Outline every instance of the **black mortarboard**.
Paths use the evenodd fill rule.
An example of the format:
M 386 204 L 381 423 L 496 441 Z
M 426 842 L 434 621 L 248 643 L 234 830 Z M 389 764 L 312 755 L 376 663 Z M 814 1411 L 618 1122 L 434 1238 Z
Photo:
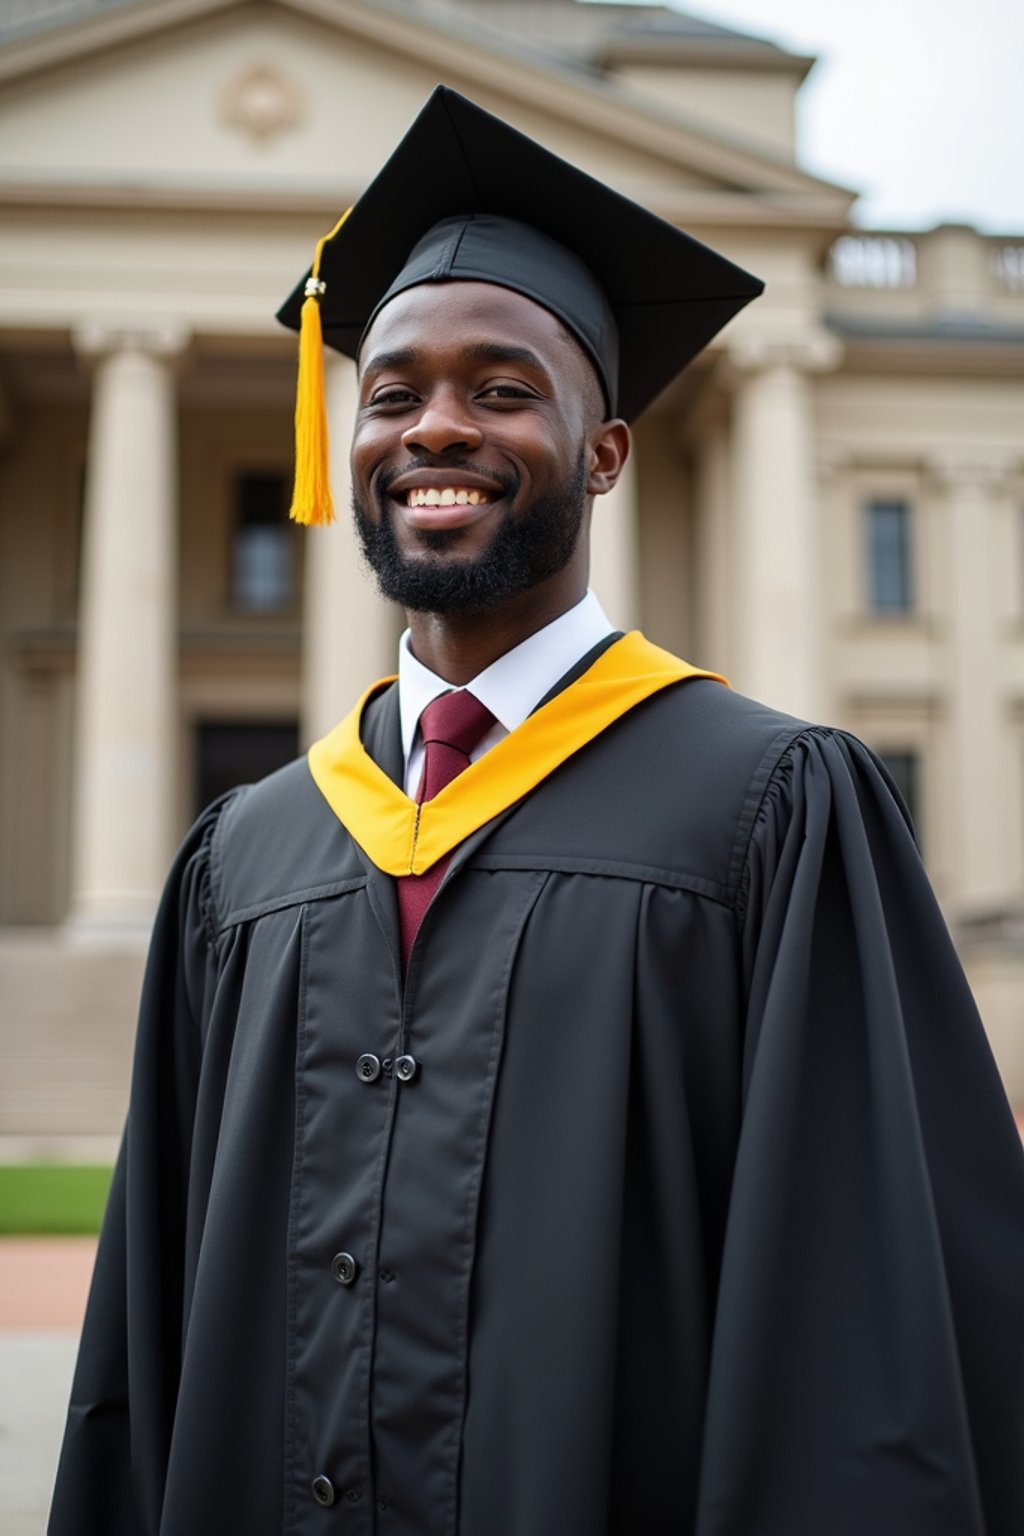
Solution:
M 428 281 L 486 280 L 522 293 L 552 311 L 579 341 L 601 378 L 609 411 L 632 421 L 732 317 L 764 288 L 762 282 L 677 228 L 578 169 L 448 87 L 438 86 L 378 175 L 334 232 L 318 248 L 318 260 L 277 313 L 283 324 L 299 330 L 305 301 L 308 316 L 318 304 L 324 342 L 355 358 L 367 326 L 385 302 L 408 287 Z

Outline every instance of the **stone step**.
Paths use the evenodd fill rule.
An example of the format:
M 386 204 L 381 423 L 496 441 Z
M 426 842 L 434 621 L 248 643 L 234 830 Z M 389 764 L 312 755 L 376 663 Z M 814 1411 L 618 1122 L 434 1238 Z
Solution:
M 144 948 L 138 943 L 106 948 L 76 944 L 58 930 L 0 930 L 0 1138 L 33 1139 L 118 1136 L 123 1122 L 129 1085 L 134 1034 L 144 961 Z

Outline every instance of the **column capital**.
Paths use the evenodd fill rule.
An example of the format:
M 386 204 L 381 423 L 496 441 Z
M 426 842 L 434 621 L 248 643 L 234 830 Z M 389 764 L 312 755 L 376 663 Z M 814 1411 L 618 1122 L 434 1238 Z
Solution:
M 71 333 L 72 345 L 80 358 L 92 362 L 120 353 L 140 353 L 160 361 L 171 361 L 183 355 L 191 340 L 191 329 L 183 323 L 168 319 L 157 319 L 144 323 L 103 319 L 83 321 L 73 327 Z
M 925 472 L 928 480 L 935 487 L 948 493 L 969 492 L 991 494 L 1004 488 L 1013 474 L 1016 456 L 1008 450 L 1001 450 L 964 448 L 938 451 L 929 455 L 925 462 Z
M 824 330 L 819 330 L 787 335 L 749 335 L 738 339 L 729 346 L 727 352 L 727 370 L 735 380 L 781 368 L 794 369 L 802 373 L 815 374 L 834 371 L 842 361 L 846 347 L 839 338 Z

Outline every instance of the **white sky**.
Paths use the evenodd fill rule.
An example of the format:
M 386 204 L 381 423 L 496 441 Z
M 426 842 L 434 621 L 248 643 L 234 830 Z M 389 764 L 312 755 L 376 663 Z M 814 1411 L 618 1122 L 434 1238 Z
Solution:
M 801 92 L 798 131 L 801 163 L 808 169 L 862 192 L 854 217 L 864 225 L 913 229 L 944 221 L 965 221 L 993 233 L 1024 234 L 1024 0 L 772 0 L 668 0 L 676 9 L 765 38 L 794 51 L 819 57 Z

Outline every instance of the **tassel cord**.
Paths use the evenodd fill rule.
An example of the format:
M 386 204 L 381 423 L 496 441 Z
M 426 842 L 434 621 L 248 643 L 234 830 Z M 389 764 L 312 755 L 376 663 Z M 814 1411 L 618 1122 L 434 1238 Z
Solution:
M 326 526 L 336 521 L 330 484 L 329 443 L 325 397 L 321 300 L 327 287 L 319 275 L 324 248 L 339 232 L 352 209 L 348 208 L 330 232 L 318 241 L 310 276 L 307 280 L 300 319 L 298 370 L 295 416 L 295 476 L 290 518 L 303 525 Z

